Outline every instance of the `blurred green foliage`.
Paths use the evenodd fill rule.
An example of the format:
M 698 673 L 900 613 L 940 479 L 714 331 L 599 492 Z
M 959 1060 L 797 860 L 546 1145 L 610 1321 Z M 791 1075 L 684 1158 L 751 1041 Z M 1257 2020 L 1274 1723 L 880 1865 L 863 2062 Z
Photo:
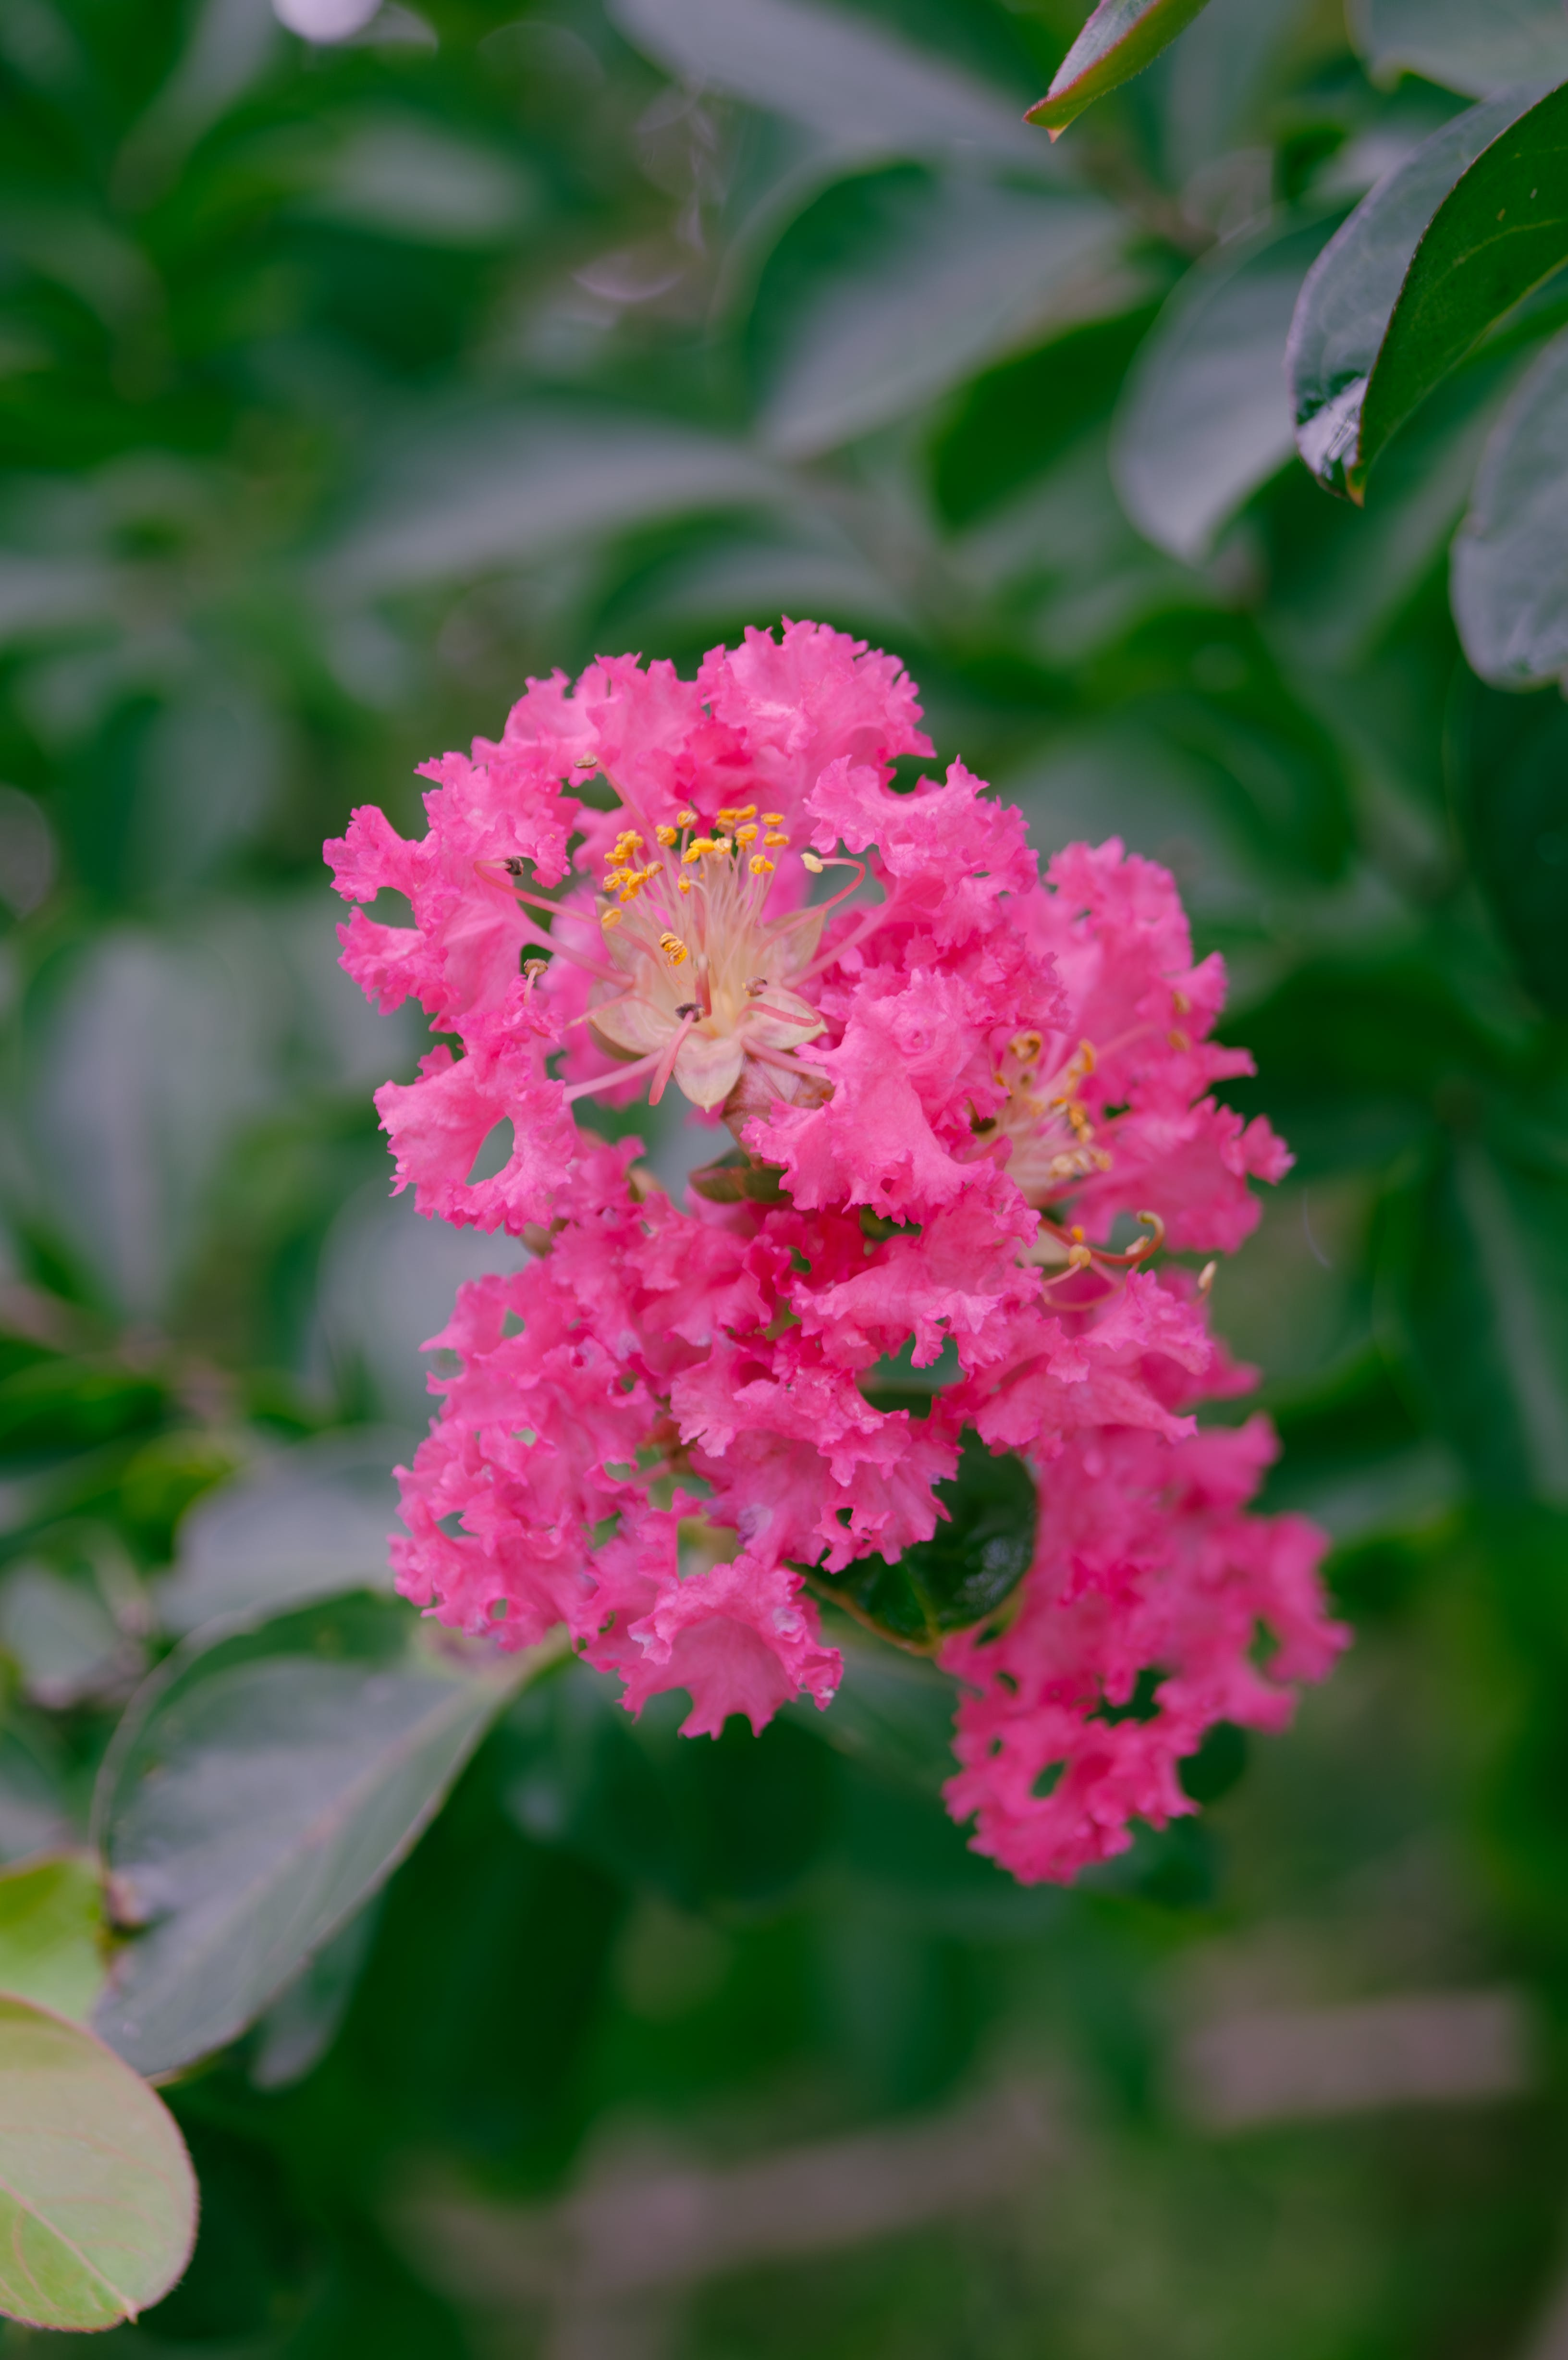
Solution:
M 1325 497 L 1293 457 L 1281 351 L 1307 264 L 1371 182 L 1486 87 L 1465 9 L 1358 8 L 1375 82 L 1332 0 L 1214 0 L 1158 63 L 1051 145 L 1021 122 L 1081 27 L 1067 0 L 391 0 L 354 40 L 312 48 L 255 0 L 2 0 L 0 188 L 0 992 L 5 1011 L 0 1338 L 0 1853 L 77 1841 L 105 1740 L 147 1663 L 213 1612 L 310 1600 L 379 1579 L 392 1463 L 425 1415 L 420 1355 L 460 1281 L 513 1252 L 393 1204 L 368 1093 L 417 1048 L 340 978 L 318 846 L 365 799 L 416 825 L 414 760 L 496 727 L 525 676 L 629 647 L 681 660 L 789 611 L 894 646 L 922 684 L 931 734 L 1027 808 L 1040 844 L 1114 833 L 1175 869 L 1261 1072 L 1236 1098 L 1271 1112 L 1300 1157 L 1214 1304 L 1285 1438 L 1270 1496 L 1324 1520 L 1356 1649 L 1283 1740 L 1209 1747 L 1189 1771 L 1208 1808 L 1070 1895 L 1019 1891 L 968 1852 L 939 1807 L 946 1700 L 926 1666 L 856 1654 L 840 1703 L 695 1745 L 570 1670 L 519 1698 L 403 1868 L 234 2050 L 171 2092 L 203 2182 L 202 2237 L 186 2281 L 120 2344 L 130 2354 L 459 2355 L 498 2350 L 936 2355 L 1436 2360 L 1520 2352 L 1554 2278 L 1568 2169 L 1558 2027 L 1568 2002 L 1568 1061 L 1563 704 L 1483 687 L 1460 658 L 1444 573 L 1485 436 L 1561 317 L 1551 286 L 1463 364 L 1391 442 L 1359 513 Z M 593 2313 L 430 2229 L 441 2202 L 544 2205 L 619 2170 L 708 2165 L 921 2114 L 1009 2076 L 1046 2086 L 1060 2140 L 1003 2195 L 825 2252 L 746 2260 Z M 1214 2012 L 1505 1985 L 1529 1993 L 1541 2029 L 1532 2090 L 1508 2099 L 1207 2132 L 1181 2095 L 1181 2028 Z M 671 1185 L 712 1146 L 670 1128 L 649 1144 Z

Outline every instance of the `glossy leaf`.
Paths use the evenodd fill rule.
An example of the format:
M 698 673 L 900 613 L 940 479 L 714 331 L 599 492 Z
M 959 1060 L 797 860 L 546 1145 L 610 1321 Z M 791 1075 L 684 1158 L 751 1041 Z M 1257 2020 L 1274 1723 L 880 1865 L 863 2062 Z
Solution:
M 1510 400 L 1487 443 L 1475 482 L 1471 508 L 1453 552 L 1454 614 L 1471 665 L 1485 679 L 1503 687 L 1530 687 L 1568 675 L 1568 332 L 1550 342 Z
M 807 291 L 789 307 L 781 329 L 765 317 L 764 328 L 786 339 L 763 411 L 764 439 L 783 458 L 813 456 L 908 413 L 1051 319 L 1055 303 L 1093 307 L 1094 285 L 1108 265 L 1116 217 L 1101 200 L 901 171 L 832 192 L 822 201 L 820 232 L 854 258 L 811 255 Z M 762 295 L 789 269 L 793 249 L 814 244 L 810 217 L 796 226 Z M 855 235 L 847 239 L 835 217 L 851 212 Z
M 1368 471 L 1401 423 L 1500 319 L 1568 258 L 1568 88 L 1567 84 L 1539 101 L 1488 146 L 1443 201 L 1421 240 L 1379 349 L 1364 399 L 1356 456 L 1345 472 L 1352 497 L 1362 497 Z
M 97 1863 L 78 1854 L 63 1854 L 24 1863 L 0 1873 L 0 1992 L 20 1996 L 71 2018 L 87 2019 L 105 1980 L 103 1891 Z
M 1288 225 L 1217 249 L 1187 274 L 1161 312 L 1129 375 L 1112 442 L 1112 469 L 1117 490 L 1130 519 L 1153 544 L 1193 563 L 1207 554 L 1219 530 L 1246 497 L 1279 470 L 1291 453 L 1291 425 L 1282 366 L 1286 337 L 1304 276 L 1334 225 L 1331 220 Z
M 225 2044 L 246 2027 L 377 1886 L 418 1837 L 485 1731 L 507 1699 L 557 1648 L 504 1657 L 432 1633 L 407 1607 L 359 1596 L 180 1649 L 134 1703 L 102 1773 L 94 1813 L 120 1921 L 136 1931 L 121 1950 L 96 2019 L 105 2037 L 141 2070 L 164 2074 Z
M 0 1994 L 0 2311 L 30 2326 L 88 2333 L 112 2328 L 160 2300 L 180 2275 L 191 2251 L 196 2220 L 196 2188 L 179 2130 L 159 2099 L 120 2058 L 85 2028 L 20 1996 Z
M 1513 951 L 1527 987 L 1542 1009 L 1568 1019 L 1568 706 L 1557 696 L 1522 698 L 1464 683 L 1453 711 L 1450 750 L 1456 801 L 1479 882 Z
M 1207 0 L 1100 0 L 1041 100 L 1029 111 L 1027 120 L 1046 126 L 1053 139 L 1093 103 L 1140 72 L 1201 11 Z
M 1348 12 L 1356 41 L 1376 79 L 1390 82 L 1405 71 L 1474 98 L 1535 78 L 1554 81 L 1568 73 L 1568 20 L 1558 0 L 1351 0 Z
M 966 1437 L 956 1476 L 935 1488 L 947 1514 L 928 1541 L 915 1545 L 892 1564 L 877 1557 L 858 1560 L 839 1575 L 816 1577 L 814 1586 L 826 1597 L 842 1599 L 863 1618 L 897 1639 L 928 1649 L 945 1633 L 987 1620 L 1003 1606 L 1033 1561 L 1039 1508 L 1033 1481 L 1022 1461 L 1010 1455 L 995 1456 L 973 1435 Z
M 1466 168 L 1523 112 L 1527 100 L 1517 93 L 1468 110 L 1431 136 L 1407 159 L 1380 180 L 1329 242 L 1306 276 L 1291 322 L 1286 362 L 1299 450 L 1313 474 L 1332 491 L 1345 492 L 1347 463 L 1353 463 L 1366 388 L 1416 249 L 1432 217 Z

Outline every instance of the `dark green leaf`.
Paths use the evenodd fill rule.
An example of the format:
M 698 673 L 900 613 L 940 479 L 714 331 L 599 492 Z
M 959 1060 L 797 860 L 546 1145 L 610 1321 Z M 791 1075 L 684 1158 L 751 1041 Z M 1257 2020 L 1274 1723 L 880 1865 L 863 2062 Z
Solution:
M 1521 113 L 1528 101 L 1516 93 L 1471 109 L 1437 131 L 1378 183 L 1338 230 L 1307 274 L 1291 323 L 1286 364 L 1299 448 L 1304 460 L 1328 489 L 1346 492 L 1346 462 L 1354 453 L 1366 388 L 1410 263 L 1428 224 L 1462 173 Z
M 222 2046 L 248 2026 L 381 1882 L 412 1844 L 496 1712 L 557 1647 L 501 1658 L 430 1631 L 407 1607 L 362 1597 L 299 1612 L 176 1654 L 133 1705 L 102 1775 L 94 1810 L 119 1919 L 139 1928 L 120 1951 L 97 2020 L 106 2038 L 143 2070 L 166 2073 Z
M 1346 486 L 1356 497 L 1363 497 L 1367 473 L 1401 423 L 1498 321 L 1568 258 L 1568 84 L 1541 99 L 1487 147 L 1444 199 L 1420 241 L 1381 344 L 1364 399 L 1355 459 L 1345 469 Z
M 1127 514 L 1152 543 L 1192 563 L 1206 556 L 1219 530 L 1246 497 L 1284 464 L 1291 451 L 1291 423 L 1280 362 L 1302 279 L 1334 226 L 1333 218 L 1268 230 L 1218 248 L 1188 272 L 1160 315 L 1127 379 L 1112 446 L 1113 476 Z
M 822 1595 L 842 1597 L 878 1628 L 899 1640 L 923 1647 L 934 1646 L 944 1633 L 985 1621 L 1005 1603 L 1033 1560 L 1039 1507 L 1032 1480 L 1021 1460 L 1010 1455 L 994 1456 L 975 1435 L 966 1435 L 957 1474 L 935 1489 L 947 1515 L 929 1541 L 915 1545 L 893 1564 L 876 1557 L 857 1561 L 838 1576 L 815 1578 Z
M 1207 0 L 1100 0 L 1040 102 L 1028 111 L 1027 120 L 1046 126 L 1053 139 L 1093 103 L 1141 71 L 1201 11 Z
M 1471 664 L 1484 678 L 1503 687 L 1535 686 L 1568 672 L 1568 332 L 1552 339 L 1517 390 L 1487 442 L 1468 516 L 1453 551 L 1454 613 Z
M 1532 78 L 1555 81 L 1568 71 L 1568 20 L 1558 0 L 1352 0 L 1348 12 L 1356 41 L 1376 80 L 1391 82 L 1403 71 L 1472 97 L 1480 97 Z
M 1519 964 L 1526 983 L 1540 1005 L 1559 1017 L 1568 1017 L 1568 706 L 1557 696 L 1524 698 L 1485 689 L 1463 676 L 1453 716 L 1451 751 L 1458 807 L 1480 883 Z
M 0 2083 L 5 2094 L 0 2134 L 0 2312 L 33 2326 L 84 2333 L 103 2331 L 132 2319 L 168 2292 L 189 2259 L 195 2229 L 196 2189 L 180 2132 L 160 2100 L 113 2051 L 86 2029 L 22 1998 L 0 1994 Z

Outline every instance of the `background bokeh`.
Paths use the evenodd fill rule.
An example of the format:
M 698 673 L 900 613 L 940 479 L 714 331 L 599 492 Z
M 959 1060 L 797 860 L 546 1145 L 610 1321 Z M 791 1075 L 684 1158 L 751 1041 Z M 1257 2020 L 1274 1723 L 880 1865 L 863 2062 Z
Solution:
M 383 1582 L 387 1470 L 427 1414 L 419 1347 L 464 1277 L 518 1250 L 391 1198 L 369 1094 L 417 1037 L 338 974 L 321 861 L 354 803 L 417 826 L 413 763 L 493 730 L 527 676 L 637 648 L 689 667 L 746 625 L 809 614 L 897 649 L 955 753 L 1029 811 L 1041 846 L 1116 833 L 1175 869 L 1297 1152 L 1249 1248 L 1217 1281 L 1217 1317 L 1286 1442 L 1270 1503 L 1302 1506 L 1335 1540 L 1330 1574 L 1356 1644 L 1289 1736 L 1204 1749 L 1207 1808 L 1076 1890 L 1019 1890 L 966 1852 L 938 1802 L 942 1703 L 918 1667 L 865 1666 L 829 1716 L 680 1744 L 657 1710 L 634 1729 L 591 1676 L 531 1691 L 490 1740 L 407 1866 L 256 2031 L 172 2100 L 205 2192 L 184 2285 L 108 2345 L 130 2354 L 553 2360 L 1552 2360 L 1568 2350 L 1568 720 L 1555 694 L 1507 700 L 1472 682 L 1447 610 L 1446 559 L 1482 438 L 1568 297 L 1549 286 L 1405 430 L 1364 512 L 1336 506 L 1291 458 L 1280 355 L 1313 254 L 1383 169 L 1488 83 L 1453 8 L 1217 0 L 1158 66 L 1058 146 L 1023 126 L 1083 14 L 1074 0 L 4 0 L 0 5 L 0 1855 L 77 1828 L 112 1716 L 158 1641 L 258 1590 Z M 670 1185 L 709 1143 L 650 1140 Z

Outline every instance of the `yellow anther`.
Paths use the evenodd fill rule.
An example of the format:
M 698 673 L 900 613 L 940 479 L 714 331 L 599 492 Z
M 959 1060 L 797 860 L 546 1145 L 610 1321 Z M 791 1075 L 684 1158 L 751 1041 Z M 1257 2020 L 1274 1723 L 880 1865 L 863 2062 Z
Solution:
M 605 931 L 622 923 L 623 914 L 621 908 L 612 907 L 604 911 L 601 917 L 601 924 Z
M 682 865 L 691 865 L 714 849 L 714 839 L 704 836 L 692 837 L 682 855 Z
M 1191 1011 L 1191 1002 L 1189 997 L 1180 989 L 1173 989 L 1171 995 L 1173 1011 L 1179 1015 L 1185 1015 Z
M 806 850 L 800 856 L 803 866 L 812 874 L 821 874 L 824 865 L 820 857 L 811 850 Z
M 726 856 L 734 849 L 734 839 L 727 834 L 724 834 L 713 840 L 711 848 L 716 855 Z
M 677 967 L 685 962 L 689 955 L 688 947 L 680 936 L 671 931 L 667 931 L 659 937 L 659 946 L 671 967 Z
M 763 854 L 759 852 L 752 856 L 748 864 L 751 873 L 757 876 L 766 875 L 774 871 L 775 864 Z
M 1089 1267 L 1093 1261 L 1092 1252 L 1088 1246 L 1080 1242 L 1070 1247 L 1067 1258 L 1069 1268 L 1079 1269 Z
M 754 803 L 742 807 L 720 807 L 716 815 L 721 825 L 730 826 L 738 822 L 748 821 L 756 817 L 757 807 Z
M 661 824 L 655 828 L 656 838 L 659 845 L 666 847 L 673 847 L 677 843 L 679 836 L 679 830 L 671 825 Z
M 677 812 L 675 825 L 683 829 L 697 825 L 698 814 L 691 807 L 685 807 Z
M 759 832 L 756 824 L 747 824 L 737 828 L 735 832 L 735 843 L 743 848 L 755 841 Z
M 782 813 L 769 812 L 759 814 L 766 826 L 773 827 L 783 826 L 785 816 Z
M 778 827 L 770 825 L 763 839 L 764 844 L 770 847 L 787 847 L 789 842 L 789 835 Z
M 521 973 L 530 986 L 548 971 L 548 960 L 542 957 L 532 957 L 523 960 Z
M 1074 1243 L 1082 1244 L 1084 1240 L 1084 1230 L 1081 1225 L 1073 1225 L 1071 1229 L 1070 1234 Z
M 1206 1298 L 1212 1288 L 1217 1269 L 1217 1262 L 1210 1261 L 1200 1274 L 1197 1285 L 1197 1291 L 1200 1298 Z
M 684 877 L 677 878 L 677 888 L 681 894 L 689 895 L 692 890 L 692 880 Z
M 1043 1044 L 1042 1038 L 1038 1032 L 1025 1031 L 1015 1035 L 1009 1045 L 1010 1051 L 1020 1065 L 1030 1066 L 1039 1059 Z
M 1169 1045 L 1174 1050 L 1181 1052 L 1190 1051 L 1191 1046 L 1190 1038 L 1186 1032 L 1179 1029 L 1172 1029 L 1168 1035 Z

